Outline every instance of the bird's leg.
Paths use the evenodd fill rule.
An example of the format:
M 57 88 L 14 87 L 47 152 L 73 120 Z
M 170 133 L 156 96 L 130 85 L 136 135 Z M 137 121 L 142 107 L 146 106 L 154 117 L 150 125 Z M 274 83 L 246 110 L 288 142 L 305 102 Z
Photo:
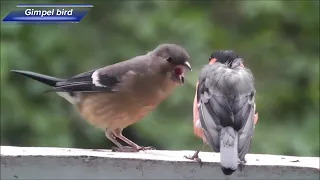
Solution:
M 141 150 L 155 150 L 155 148 L 153 147 L 146 147 L 140 146 L 130 140 L 124 136 L 122 134 L 122 130 L 118 129 L 113 132 L 116 137 L 120 139 L 132 147 L 131 148 L 129 151 L 132 152 L 137 152 Z
M 238 159 L 239 167 L 239 169 L 242 173 L 243 169 L 244 171 L 245 163 L 247 163 L 246 159 L 245 158 L 242 160 Z
M 117 146 L 118 147 L 114 147 L 113 146 L 112 151 L 116 151 L 116 149 L 124 149 L 128 148 L 128 146 L 124 146 L 119 143 L 116 138 L 112 131 L 111 131 L 107 129 L 105 131 L 105 136 Z
M 201 159 L 199 157 L 199 152 L 204 148 L 205 144 L 204 141 L 200 149 L 195 152 L 192 156 L 186 156 L 185 154 L 184 158 L 196 161 L 200 164 L 200 167 L 202 167 L 203 163 Z

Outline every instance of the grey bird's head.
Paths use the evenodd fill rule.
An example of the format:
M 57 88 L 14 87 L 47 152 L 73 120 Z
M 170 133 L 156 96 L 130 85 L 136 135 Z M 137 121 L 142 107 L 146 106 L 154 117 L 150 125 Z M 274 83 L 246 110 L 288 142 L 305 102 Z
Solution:
M 213 63 L 218 62 L 222 64 L 225 64 L 230 66 L 241 65 L 241 63 L 243 60 L 232 50 L 219 50 L 214 52 L 213 52 L 209 58 L 209 63 Z
M 184 73 L 186 69 L 192 70 L 189 60 L 190 57 L 188 53 L 185 49 L 178 45 L 172 44 L 162 44 L 152 51 L 152 54 L 160 58 L 163 62 L 162 71 L 166 73 L 170 73 L 171 80 L 180 84 L 184 84 Z

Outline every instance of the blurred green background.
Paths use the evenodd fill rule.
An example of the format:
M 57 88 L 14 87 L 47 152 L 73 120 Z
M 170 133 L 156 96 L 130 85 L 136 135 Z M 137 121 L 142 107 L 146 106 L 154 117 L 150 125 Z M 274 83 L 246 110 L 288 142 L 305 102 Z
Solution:
M 53 93 L 41 93 L 49 87 L 35 81 L 10 73 L 11 68 L 34 71 L 60 77 L 72 76 L 78 73 L 125 60 L 138 55 L 146 53 L 162 43 L 175 43 L 184 46 L 191 56 L 191 61 L 194 71 L 187 74 L 186 84 L 178 89 L 154 111 L 141 121 L 125 129 L 123 134 L 141 145 L 151 145 L 159 149 L 181 150 L 186 149 L 194 150 L 200 147 L 202 141 L 193 135 L 192 124 L 192 106 L 198 74 L 212 52 L 219 49 L 232 49 L 245 59 L 245 65 L 252 70 L 256 80 L 257 96 L 257 108 L 259 119 L 250 153 L 261 153 L 306 156 L 319 156 L 319 0 L 273 1 L 269 0 L 251 1 L 139 1 L 77 1 L 77 3 L 93 4 L 94 6 L 79 24 L 53 24 L 49 25 L 13 24 L 1 23 L 1 145 L 73 147 L 80 148 L 111 148 L 112 144 L 105 137 L 102 131 L 91 126 L 82 120 L 69 103 Z M 18 3 L 27 3 L 22 1 L 1 1 L 1 16 L 2 20 Z M 75 1 L 41 1 L 45 3 L 75 3 Z

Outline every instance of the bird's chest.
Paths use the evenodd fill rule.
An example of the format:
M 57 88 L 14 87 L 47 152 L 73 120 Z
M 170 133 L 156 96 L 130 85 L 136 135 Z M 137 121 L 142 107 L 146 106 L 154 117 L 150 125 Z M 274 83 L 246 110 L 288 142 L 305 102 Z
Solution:
M 132 87 L 131 91 L 108 92 L 106 93 L 87 93 L 82 94 L 81 98 L 81 102 L 78 106 L 78 110 L 87 121 L 91 124 L 97 127 L 102 128 L 110 128 L 114 129 L 119 128 L 124 128 L 140 120 L 144 117 L 151 111 L 160 103 L 169 96 L 173 89 L 151 88 L 146 87 L 133 89 Z

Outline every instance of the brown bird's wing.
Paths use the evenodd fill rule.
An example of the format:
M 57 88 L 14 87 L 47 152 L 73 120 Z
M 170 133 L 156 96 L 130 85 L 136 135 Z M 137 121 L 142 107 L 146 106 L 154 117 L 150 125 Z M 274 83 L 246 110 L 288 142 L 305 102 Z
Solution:
M 127 75 L 133 72 L 140 73 L 147 71 L 148 66 L 150 58 L 147 54 L 143 56 L 139 56 L 132 59 L 111 65 L 95 70 L 93 70 L 83 73 L 77 75 L 64 81 L 57 83 L 53 91 L 74 92 L 112 92 L 117 91 L 118 85 L 122 83 L 126 76 Z

